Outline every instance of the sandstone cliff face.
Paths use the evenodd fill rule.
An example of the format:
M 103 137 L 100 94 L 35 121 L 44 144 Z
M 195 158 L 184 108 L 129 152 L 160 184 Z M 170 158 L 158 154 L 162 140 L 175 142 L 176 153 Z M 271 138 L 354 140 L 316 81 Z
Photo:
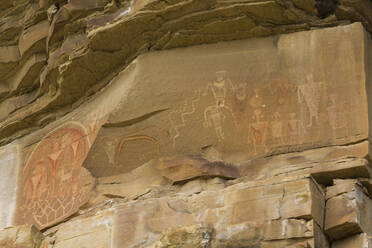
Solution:
M 2 177 L 0 184 L 0 247 L 36 247 L 40 248 L 73 247 L 145 247 L 149 248 L 172 247 L 317 247 L 321 248 L 372 247 L 372 190 L 370 156 L 372 61 L 372 2 L 368 0 L 343 1 L 307 0 L 286 1 L 186 0 L 182 1 L 134 0 L 1 0 L 0 9 L 0 170 Z

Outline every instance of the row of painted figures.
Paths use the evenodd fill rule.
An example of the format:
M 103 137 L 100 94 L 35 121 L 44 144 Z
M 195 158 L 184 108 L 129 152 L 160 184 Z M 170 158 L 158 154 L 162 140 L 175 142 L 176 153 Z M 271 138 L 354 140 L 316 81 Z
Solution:
M 212 96 L 214 103 L 204 108 L 203 115 L 203 126 L 206 128 L 213 128 L 219 142 L 222 142 L 225 138 L 224 126 L 227 116 L 231 116 L 232 121 L 237 131 L 243 135 L 247 135 L 246 139 L 247 143 L 252 145 L 255 153 L 259 150 L 267 150 L 267 145 L 270 137 L 273 146 L 278 146 L 284 144 L 300 144 L 307 130 L 319 124 L 321 97 L 326 90 L 324 83 L 314 81 L 312 74 L 308 75 L 305 84 L 294 85 L 287 83 L 283 83 L 277 80 L 266 88 L 271 94 L 270 98 L 272 106 L 267 106 L 261 93 L 264 88 L 253 88 L 253 96 L 248 97 L 247 83 L 233 84 L 230 79 L 226 77 L 226 71 L 220 71 L 216 73 L 216 79 L 213 83 L 209 83 L 205 89 L 199 89 L 194 92 L 194 96 L 184 101 L 182 107 L 169 113 L 169 119 L 174 133 L 173 140 L 173 146 L 175 149 L 177 143 L 177 139 L 180 138 L 182 128 L 186 127 L 187 117 L 193 115 L 197 109 L 197 105 L 200 101 L 202 97 L 207 97 Z M 327 117 L 330 127 L 335 131 L 338 129 L 346 127 L 346 122 L 343 113 L 343 106 L 337 102 L 337 95 L 330 93 L 327 109 Z M 295 107 L 297 111 L 288 112 L 288 101 L 293 95 L 299 105 Z M 270 114 L 266 116 L 270 116 L 269 120 L 265 119 L 265 114 L 270 108 L 275 110 Z M 334 131 L 331 135 L 335 135 Z M 286 109 L 288 113 L 284 112 Z

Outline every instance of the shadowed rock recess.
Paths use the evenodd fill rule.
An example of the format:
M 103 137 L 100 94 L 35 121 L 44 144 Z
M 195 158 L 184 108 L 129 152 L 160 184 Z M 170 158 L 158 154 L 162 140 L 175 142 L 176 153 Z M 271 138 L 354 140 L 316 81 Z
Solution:
M 0 0 L 0 248 L 155 248 L 372 248 L 372 175 L 370 133 L 372 126 L 372 0 L 44 0 Z

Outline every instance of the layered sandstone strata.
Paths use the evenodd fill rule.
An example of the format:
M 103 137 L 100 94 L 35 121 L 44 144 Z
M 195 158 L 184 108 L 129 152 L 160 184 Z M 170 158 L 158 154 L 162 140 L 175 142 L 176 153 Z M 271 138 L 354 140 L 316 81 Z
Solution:
M 203 1 L 51 1 L 4 0 L 0 6 L 0 170 L 2 177 L 0 184 L 0 247 L 153 247 L 320 247 L 370 247 L 372 231 L 372 191 L 369 140 L 371 114 L 372 53 L 370 36 L 372 5 L 370 1 L 237 1 L 233 0 Z M 350 24 L 346 20 L 363 22 Z

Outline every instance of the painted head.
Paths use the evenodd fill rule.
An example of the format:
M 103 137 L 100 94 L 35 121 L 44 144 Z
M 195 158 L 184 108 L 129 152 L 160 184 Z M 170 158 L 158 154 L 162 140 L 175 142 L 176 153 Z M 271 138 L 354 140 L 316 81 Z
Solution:
M 308 83 L 313 82 L 313 74 L 312 73 L 308 73 L 306 76 L 307 81 Z
M 239 101 L 243 101 L 247 96 L 247 90 L 246 92 L 247 84 L 245 83 L 238 83 L 238 84 L 236 88 L 236 96 Z
M 217 71 L 216 74 L 217 81 L 223 81 L 226 77 L 226 71 L 222 70 L 223 71 Z

